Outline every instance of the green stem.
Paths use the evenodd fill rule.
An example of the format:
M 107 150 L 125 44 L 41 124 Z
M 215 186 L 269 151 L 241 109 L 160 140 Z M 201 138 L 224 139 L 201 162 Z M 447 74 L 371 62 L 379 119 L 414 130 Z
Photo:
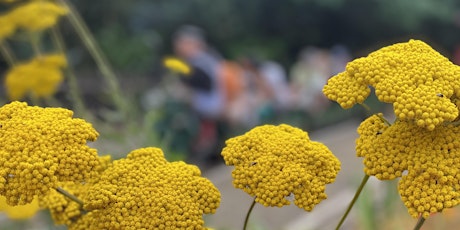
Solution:
M 111 95 L 114 101 L 115 106 L 126 116 L 129 111 L 128 104 L 122 94 L 119 86 L 117 78 L 109 63 L 89 30 L 81 17 L 75 9 L 75 7 L 67 0 L 58 0 L 63 6 L 69 9 L 69 12 L 67 16 L 70 22 L 75 29 L 79 36 L 85 44 L 88 50 L 94 59 L 106 82 L 108 84 Z
M 77 114 L 78 117 L 86 115 L 86 111 L 84 103 L 82 99 L 80 91 L 79 91 L 77 79 L 75 73 L 73 69 L 70 65 L 67 65 L 67 68 L 65 68 L 65 75 L 66 75 L 68 79 L 69 89 L 70 95 L 72 98 L 74 109 L 73 109 Z M 66 47 L 63 41 L 62 35 L 58 27 L 57 26 L 53 26 L 51 32 L 52 38 L 58 50 L 63 54 L 65 54 Z
M 41 34 L 38 32 L 29 32 L 29 36 L 32 48 L 32 49 L 37 57 L 41 57 L 42 55 L 42 53 L 40 47 L 40 40 Z
M 246 215 L 244 224 L 243 229 L 244 230 L 246 230 L 249 218 L 250 215 L 256 203 L 256 197 L 254 197 L 254 199 Z
M 14 56 L 13 57 L 13 52 L 12 52 L 7 44 L 6 44 L 5 41 L 1 42 L 0 43 L 0 51 L 2 55 L 5 59 L 7 63 L 8 63 L 10 67 L 14 67 L 16 64 L 16 60 Z
M 59 188 L 56 188 L 56 191 L 60 193 L 73 201 L 77 203 L 78 203 L 82 208 L 84 204 L 83 201 L 78 198 L 72 194 L 68 192 L 61 187 L 57 187 Z
M 371 107 L 364 103 L 360 103 L 360 104 L 366 111 L 366 112 L 369 116 L 373 114 L 372 111 Z M 389 126 L 391 126 L 391 123 L 386 120 L 382 115 L 378 114 L 379 118 L 385 123 Z
M 366 174 L 365 174 L 359 187 L 355 194 L 346 211 L 342 217 L 340 221 L 335 229 L 338 230 L 342 225 L 348 215 L 358 198 L 368 180 L 370 176 Z
M 424 219 L 422 215 L 421 215 L 418 220 L 415 227 L 414 226 L 414 230 L 419 230 L 421 228 L 425 221 L 425 217 Z
M 372 109 L 368 105 L 364 103 L 360 103 L 360 104 L 366 111 L 369 115 L 372 114 Z

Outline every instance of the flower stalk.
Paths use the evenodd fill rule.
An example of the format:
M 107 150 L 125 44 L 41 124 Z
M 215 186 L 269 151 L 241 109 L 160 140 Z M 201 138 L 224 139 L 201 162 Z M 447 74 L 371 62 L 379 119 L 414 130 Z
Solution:
M 128 104 L 125 100 L 121 92 L 119 84 L 116 76 L 107 59 L 103 54 L 95 39 L 89 30 L 81 17 L 70 2 L 66 0 L 59 0 L 58 2 L 69 10 L 67 17 L 79 36 L 85 44 L 88 50 L 95 61 L 105 80 L 108 85 L 114 103 L 117 108 L 126 116 L 129 111 Z
M 69 88 L 69 92 L 72 98 L 73 102 L 74 110 L 77 114 L 78 116 L 82 115 L 82 116 L 86 114 L 85 104 L 84 103 L 82 99 L 81 94 L 79 91 L 77 79 L 73 69 L 70 65 L 67 65 L 67 66 L 64 71 L 68 79 Z M 60 52 L 64 54 L 66 49 L 65 44 L 63 40 L 62 35 L 58 27 L 57 26 L 53 26 L 51 30 L 51 36 L 56 46 L 56 47 L 59 51 Z
M 421 229 L 421 228 L 424 223 L 426 219 L 421 215 L 420 216 L 417 222 L 415 228 L 414 226 L 414 230 L 417 230 Z
M 5 41 L 1 42 L 0 43 L 0 51 L 2 55 L 5 59 L 5 60 L 8 64 L 10 67 L 14 67 L 16 64 L 16 60 L 13 54 L 13 53 L 7 44 L 6 44 Z
M 73 201 L 77 203 L 78 203 L 82 208 L 84 204 L 83 201 L 78 198 L 74 195 L 68 192 L 61 187 L 57 187 L 56 190 L 56 191 L 65 196 Z
M 342 217 L 340 221 L 335 229 L 337 230 L 340 229 L 340 228 L 347 217 L 349 213 L 359 197 L 362 191 L 370 176 L 366 174 L 365 174 L 360 185 L 355 194 L 346 211 Z
M 247 226 L 250 215 L 251 214 L 254 207 L 256 203 L 256 197 L 254 197 L 254 199 L 246 215 L 244 223 L 243 230 L 246 230 L 247 228 Z

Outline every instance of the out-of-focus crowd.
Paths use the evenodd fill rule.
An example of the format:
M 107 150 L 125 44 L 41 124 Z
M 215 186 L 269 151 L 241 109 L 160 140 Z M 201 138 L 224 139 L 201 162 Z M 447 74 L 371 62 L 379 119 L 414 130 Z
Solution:
M 146 107 L 150 107 L 161 98 L 167 97 L 188 106 L 189 110 L 185 111 L 187 119 L 194 118 L 198 127 L 188 129 L 190 133 L 190 144 L 182 149 L 191 153 L 192 158 L 198 161 L 204 161 L 224 143 L 219 143 L 227 130 L 238 127 L 241 131 L 262 123 L 273 122 L 272 118 L 291 111 L 300 111 L 305 114 L 312 115 L 320 113 L 327 109 L 329 102 L 322 93 L 322 88 L 330 77 L 342 71 L 351 57 L 346 47 L 337 45 L 328 50 L 315 47 L 308 47 L 301 51 L 296 62 L 288 71 L 276 61 L 259 59 L 249 55 L 233 60 L 227 60 L 223 58 L 207 44 L 201 29 L 193 26 L 184 26 L 173 35 L 173 47 L 176 56 L 190 67 L 190 72 L 176 77 L 167 76 L 160 85 L 161 91 L 152 91 L 144 100 Z M 168 128 L 180 126 L 185 118 L 175 113 L 162 120 L 162 124 L 169 124 Z M 182 119 L 170 119 L 174 116 L 182 117 Z M 170 143 L 175 148 L 182 143 L 175 144 Z

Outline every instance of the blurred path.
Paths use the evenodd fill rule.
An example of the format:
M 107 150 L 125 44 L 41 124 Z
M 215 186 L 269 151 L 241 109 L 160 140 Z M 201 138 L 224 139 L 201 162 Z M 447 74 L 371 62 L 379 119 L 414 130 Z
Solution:
M 363 176 L 361 159 L 356 157 L 355 150 L 355 140 L 358 136 L 356 132 L 359 122 L 357 121 L 347 121 L 342 123 L 310 133 L 310 139 L 321 142 L 328 146 L 333 153 L 338 157 L 342 164 L 342 167 L 334 184 L 327 185 L 326 191 L 328 198 L 315 207 L 313 211 L 309 213 L 297 207 L 293 204 L 282 208 L 272 207 L 264 207 L 257 203 L 251 215 L 249 223 L 249 229 L 298 230 L 318 230 L 322 229 L 329 230 L 335 227 L 351 199 Z M 206 222 L 209 227 L 213 227 L 219 230 L 225 230 L 242 229 L 243 224 L 246 213 L 252 201 L 251 197 L 239 189 L 235 189 L 232 184 L 231 171 L 234 168 L 222 165 L 204 172 L 204 176 L 208 178 L 218 187 L 222 194 L 222 198 L 221 205 L 215 214 L 206 217 Z M 345 226 L 341 229 L 345 230 L 353 228 Z

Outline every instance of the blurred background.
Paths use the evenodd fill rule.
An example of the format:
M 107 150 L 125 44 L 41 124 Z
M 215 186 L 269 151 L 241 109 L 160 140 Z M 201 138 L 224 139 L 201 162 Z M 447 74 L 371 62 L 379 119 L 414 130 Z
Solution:
M 232 188 L 229 168 L 224 166 L 219 154 L 226 139 L 241 134 L 257 125 L 287 123 L 306 130 L 320 141 L 324 141 L 343 162 L 343 169 L 337 180 L 341 180 L 331 199 L 349 201 L 362 176 L 361 160 L 354 157 L 354 141 L 358 124 L 366 115 L 366 111 L 358 107 L 343 111 L 336 103 L 329 102 L 321 93 L 322 87 L 330 77 L 344 70 L 346 62 L 365 55 L 384 46 L 413 39 L 421 39 L 455 63 L 460 64 L 460 2 L 452 0 L 385 1 L 379 0 L 222 0 L 218 1 L 200 0 L 140 0 L 136 1 L 102 0 L 97 1 L 81 0 L 72 2 L 93 35 L 117 76 L 121 96 L 129 103 L 129 115 L 121 116 L 108 91 L 108 87 L 90 54 L 67 19 L 60 20 L 59 25 L 66 47 L 67 60 L 74 70 L 79 88 L 87 113 L 82 113 L 83 117 L 91 121 L 101 134 L 100 140 L 92 144 L 102 154 L 112 154 L 116 159 L 124 156 L 133 149 L 151 145 L 162 147 L 170 160 L 184 160 L 198 165 L 220 187 L 223 194 L 222 214 L 207 218 L 218 229 L 238 229 L 250 202 L 243 193 Z M 387 186 L 378 194 L 381 205 L 375 208 L 372 197 L 361 200 L 361 210 L 357 211 L 355 220 L 348 223 L 348 229 L 409 229 L 415 224 L 401 204 L 393 183 L 377 186 Z M 292 207 L 286 209 L 256 209 L 252 229 L 332 229 L 321 224 L 305 225 L 306 221 L 316 222 L 301 210 Z M 54 229 L 45 213 L 31 221 L 17 222 L 0 215 L 0 229 Z M 52 101 L 42 104 L 74 108 L 68 94 L 69 82 L 65 79 Z M 179 58 L 191 69 L 191 73 L 178 72 L 164 66 L 165 57 Z M 30 49 L 13 37 L 7 41 L 19 59 L 30 58 Z M 446 218 L 428 226 L 424 229 L 448 229 L 449 223 L 455 222 L 452 214 Z M 392 111 L 370 97 L 367 103 L 376 111 Z M 0 75 L 5 76 L 9 67 L 5 59 L 0 56 Z M 388 221 L 383 213 L 391 214 L 393 210 L 401 216 Z M 2 86 L 0 94 L 2 104 L 7 103 L 6 91 Z M 228 204 L 240 198 L 246 201 L 236 208 Z M 330 203 L 323 206 L 326 214 L 335 204 Z M 11 5 L 0 5 L 0 10 L 6 11 Z M 274 218 L 276 223 L 266 223 Z M 229 210 L 240 213 L 234 215 Z

